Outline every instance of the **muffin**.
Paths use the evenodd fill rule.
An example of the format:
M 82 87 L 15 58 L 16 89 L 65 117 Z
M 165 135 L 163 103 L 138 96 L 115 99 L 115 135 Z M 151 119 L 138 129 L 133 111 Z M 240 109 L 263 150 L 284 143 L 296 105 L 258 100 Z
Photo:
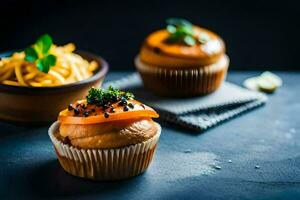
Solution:
M 68 106 L 68 108 L 60 112 L 57 121 L 49 128 L 49 134 L 59 161 L 65 171 L 75 176 L 96 180 L 114 180 L 123 179 L 138 175 L 147 169 L 153 157 L 159 138 L 161 132 L 161 128 L 159 124 L 154 122 L 151 118 L 157 118 L 158 114 L 151 108 L 133 99 L 133 95 L 128 92 L 123 92 L 111 87 L 107 90 L 96 89 L 94 88 L 90 89 L 86 99 L 80 100 Z
M 184 97 L 203 95 L 210 93 L 218 89 L 225 78 L 229 64 L 228 56 L 225 53 L 225 46 L 223 40 L 216 34 L 206 29 L 196 26 L 185 20 L 172 18 L 167 20 L 167 27 L 150 34 L 145 40 L 142 46 L 139 54 L 135 59 L 135 65 L 142 78 L 145 87 L 157 94 L 165 96 Z

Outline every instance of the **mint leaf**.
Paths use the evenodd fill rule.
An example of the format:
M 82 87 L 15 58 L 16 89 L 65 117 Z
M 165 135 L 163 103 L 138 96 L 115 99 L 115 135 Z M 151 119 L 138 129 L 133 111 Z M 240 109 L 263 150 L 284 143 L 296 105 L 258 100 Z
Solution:
M 38 59 L 36 62 L 36 65 L 39 70 L 43 72 L 48 73 L 44 71 L 44 67 L 42 61 L 42 59 Z
M 178 18 L 170 18 L 166 20 L 167 24 L 176 26 L 180 27 L 178 26 L 183 26 L 192 27 L 193 25 L 192 23 L 184 19 Z
M 183 34 L 193 36 L 194 34 L 194 32 L 193 27 L 187 26 L 181 26 L 183 27 L 179 27 L 178 26 L 177 31 L 182 33 Z
M 38 59 L 38 55 L 34 48 L 30 47 L 29 47 L 25 49 L 25 60 L 31 62 L 33 62 Z
M 187 45 L 192 46 L 196 45 L 198 41 L 197 40 L 193 27 L 193 24 L 186 20 L 177 18 L 170 18 L 168 19 L 167 20 L 167 24 L 168 24 L 166 28 L 167 30 L 170 34 L 168 38 L 167 37 L 166 42 L 175 43 L 179 43 Z
M 170 33 L 175 33 L 176 31 L 176 27 L 173 25 L 167 25 L 167 31 Z
M 50 67 L 55 65 L 56 63 L 56 57 L 53 55 L 48 53 L 53 43 L 52 38 L 47 34 L 45 34 L 40 37 L 39 37 L 34 45 L 25 49 L 25 60 L 31 62 L 35 62 L 38 69 L 43 72 L 48 73 L 48 72 L 50 69 Z
M 35 44 L 35 48 L 38 52 L 38 53 L 42 54 L 46 54 L 49 50 L 51 47 L 53 42 L 51 37 L 47 34 L 42 35 L 40 38 L 39 37 Z
M 188 35 L 184 37 L 184 40 L 185 44 L 189 45 L 190 46 L 194 46 L 196 43 L 196 41 L 194 37 Z
M 50 54 L 49 55 L 40 59 L 38 59 L 36 65 L 37 63 L 37 68 L 41 71 L 45 73 L 48 73 L 50 69 L 50 67 L 54 66 L 56 63 L 56 57 L 54 55 Z
M 56 57 L 54 55 L 50 54 L 43 59 L 47 59 L 46 60 L 49 64 L 50 66 L 54 66 L 56 63 Z

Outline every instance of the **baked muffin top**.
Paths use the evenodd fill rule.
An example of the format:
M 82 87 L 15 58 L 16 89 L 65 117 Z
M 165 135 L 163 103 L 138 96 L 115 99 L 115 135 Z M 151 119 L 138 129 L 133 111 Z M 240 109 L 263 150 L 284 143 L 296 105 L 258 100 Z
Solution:
M 159 127 L 151 118 L 158 118 L 158 114 L 151 108 L 133 99 L 135 97 L 130 93 L 120 91 L 111 87 L 107 90 L 104 90 L 92 88 L 89 92 L 87 98 L 76 102 L 74 104 L 70 104 L 68 108 L 60 112 L 58 119 L 60 123 L 59 133 L 55 135 L 59 140 L 79 148 L 101 149 L 112 148 L 117 148 L 139 143 L 147 140 L 157 134 Z
M 211 64 L 217 61 L 225 52 L 225 46 L 223 40 L 216 34 L 206 29 L 198 27 L 183 19 L 169 19 L 167 28 L 153 32 L 145 39 L 140 52 L 140 57 L 141 61 L 151 65 L 155 65 L 167 67 L 190 66 L 203 66 Z
M 57 138 L 61 140 L 69 143 L 69 144 L 78 148 L 89 149 L 101 149 L 118 148 L 139 143 L 143 142 L 151 138 L 156 135 L 159 128 L 158 125 L 149 118 L 139 118 L 141 119 L 129 120 L 125 120 L 121 123 L 117 122 L 112 122 L 106 123 L 85 125 L 79 124 L 61 124 L 59 129 L 59 133 L 57 133 Z

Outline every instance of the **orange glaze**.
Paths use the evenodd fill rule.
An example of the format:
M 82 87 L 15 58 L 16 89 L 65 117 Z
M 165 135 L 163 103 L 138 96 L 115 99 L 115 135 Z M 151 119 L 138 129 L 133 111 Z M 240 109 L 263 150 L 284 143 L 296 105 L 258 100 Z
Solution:
M 118 103 L 112 104 L 115 110 L 115 112 L 113 113 L 109 112 L 109 108 L 107 112 L 110 116 L 106 118 L 104 115 L 105 111 L 100 107 L 98 107 L 94 105 L 87 105 L 87 109 L 85 110 L 95 109 L 95 112 L 91 113 L 91 115 L 87 117 L 82 116 L 81 114 L 77 116 L 76 115 L 75 116 L 73 111 L 69 111 L 67 108 L 59 113 L 58 121 L 59 121 L 64 124 L 93 124 L 110 122 L 123 120 L 127 120 L 145 118 L 157 118 L 160 116 L 153 109 L 148 106 L 144 105 L 139 102 L 135 100 L 128 100 L 128 103 L 130 103 L 134 104 L 134 108 L 127 111 L 123 111 L 123 106 L 119 106 Z M 81 100 L 77 102 L 86 104 L 86 100 Z
M 209 36 L 209 40 L 203 44 L 199 44 L 192 46 L 181 44 L 172 44 L 165 42 L 169 35 L 168 30 L 164 29 L 157 31 L 149 35 L 146 39 L 141 49 L 140 54 L 140 58 L 142 62 L 152 65 L 167 67 L 176 67 L 205 66 L 213 63 L 217 61 L 225 52 L 225 46 L 223 40 L 217 35 L 209 30 L 194 26 L 194 30 L 196 35 L 205 34 Z

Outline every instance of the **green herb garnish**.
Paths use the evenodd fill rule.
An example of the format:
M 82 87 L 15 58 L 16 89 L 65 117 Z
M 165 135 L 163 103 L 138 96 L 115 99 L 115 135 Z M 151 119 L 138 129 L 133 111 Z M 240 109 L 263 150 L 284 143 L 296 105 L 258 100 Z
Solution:
M 190 22 L 184 19 L 176 18 L 170 18 L 166 20 L 167 26 L 166 28 L 170 35 L 167 39 L 166 42 L 173 43 L 179 43 L 184 44 L 189 46 L 193 46 L 199 43 L 203 44 L 207 41 L 207 37 L 203 38 L 200 34 L 200 36 L 196 35 L 196 34 L 193 28 L 193 24 Z M 204 35 L 207 36 L 207 35 L 208 34 Z
M 87 103 L 90 104 L 94 104 L 98 106 L 106 106 L 110 105 L 119 101 L 125 101 L 130 100 L 134 98 L 134 96 L 132 93 L 128 92 L 121 91 L 110 86 L 107 90 L 101 89 L 91 88 L 89 91 L 87 97 L 86 95 Z
M 35 62 L 38 69 L 43 72 L 47 73 L 50 69 L 50 67 L 54 66 L 56 63 L 56 57 L 52 54 L 48 53 L 53 43 L 52 39 L 48 34 L 44 34 L 31 46 L 26 48 L 25 51 L 25 60 L 29 62 Z

